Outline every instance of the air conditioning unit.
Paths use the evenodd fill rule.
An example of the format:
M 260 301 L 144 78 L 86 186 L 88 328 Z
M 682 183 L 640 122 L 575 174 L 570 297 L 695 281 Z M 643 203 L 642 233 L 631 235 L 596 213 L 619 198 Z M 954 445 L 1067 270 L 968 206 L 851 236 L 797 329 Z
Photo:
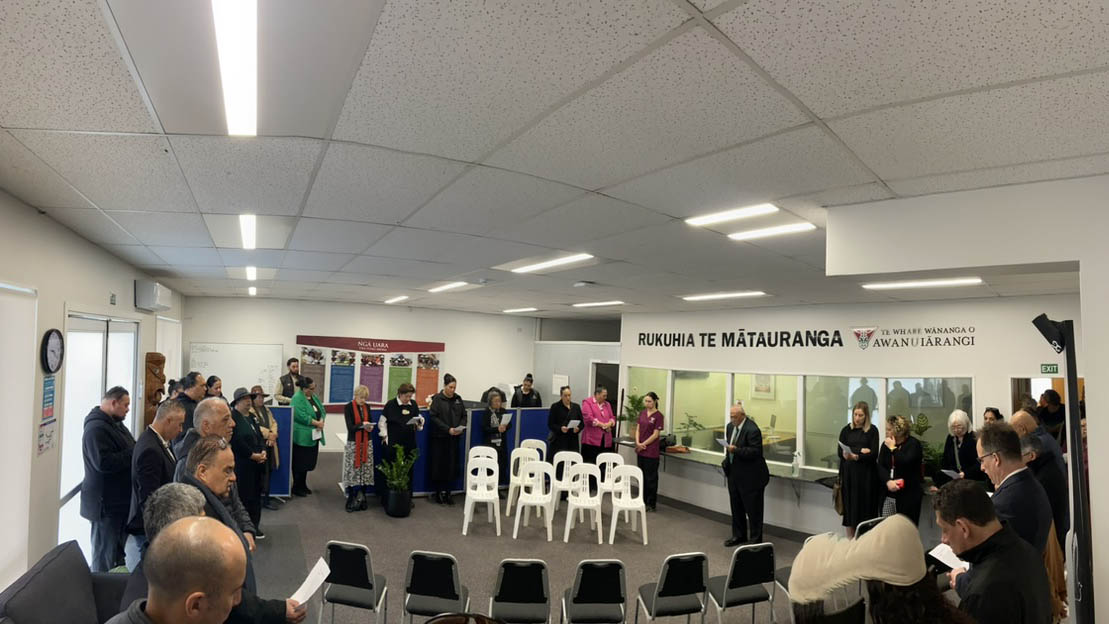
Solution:
M 139 309 L 154 312 L 169 310 L 172 306 L 172 291 L 167 287 L 157 282 L 145 280 L 134 280 L 134 295 L 135 307 Z

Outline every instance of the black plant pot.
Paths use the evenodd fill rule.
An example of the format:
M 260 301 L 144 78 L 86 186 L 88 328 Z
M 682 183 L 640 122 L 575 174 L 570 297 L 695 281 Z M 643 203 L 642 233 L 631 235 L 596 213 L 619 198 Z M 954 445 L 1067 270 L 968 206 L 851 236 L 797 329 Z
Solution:
M 411 507 L 411 495 L 409 491 L 405 490 L 401 490 L 387 489 L 385 496 L 385 510 L 388 515 L 394 517 L 406 517 L 410 515 Z
M 693 439 L 691 435 L 683 435 L 681 438 L 681 442 L 683 446 L 690 447 Z

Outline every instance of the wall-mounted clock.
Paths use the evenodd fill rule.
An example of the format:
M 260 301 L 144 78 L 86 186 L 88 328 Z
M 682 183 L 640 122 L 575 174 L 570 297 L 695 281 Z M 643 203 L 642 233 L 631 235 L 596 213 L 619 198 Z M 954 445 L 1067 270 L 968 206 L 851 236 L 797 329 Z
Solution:
M 50 329 L 44 334 L 41 345 L 41 364 L 45 372 L 51 374 L 55 374 L 60 370 L 64 356 L 64 342 L 62 334 L 58 329 Z

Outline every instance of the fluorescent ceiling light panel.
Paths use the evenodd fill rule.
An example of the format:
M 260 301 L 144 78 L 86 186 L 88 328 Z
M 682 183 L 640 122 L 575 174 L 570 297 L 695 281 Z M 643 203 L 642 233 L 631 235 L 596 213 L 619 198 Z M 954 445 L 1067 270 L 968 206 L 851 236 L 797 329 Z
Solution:
M 707 301 L 736 298 L 755 297 L 765 296 L 767 294 L 762 291 L 740 291 L 738 292 L 725 292 L 696 295 L 682 296 L 683 300 L 692 302 L 701 301 Z
M 243 249 L 252 250 L 256 248 L 257 220 L 256 215 L 250 214 L 240 214 L 239 218 L 242 242 Z
M 245 267 L 246 275 L 246 279 L 249 281 L 256 281 L 257 277 L 257 267 L 252 266 Z
M 615 300 L 613 301 L 590 302 L 584 303 L 579 303 L 573 304 L 573 307 L 583 308 L 590 307 L 613 306 L 619 305 L 623 305 L 625 303 L 622 301 Z
M 695 226 L 703 226 L 775 213 L 779 211 L 778 207 L 772 204 L 766 203 L 754 205 L 686 219 L 687 224 Z
M 798 222 L 784 225 L 745 231 L 730 234 L 728 238 L 739 241 L 757 239 L 792 233 L 808 231 L 816 229 L 814 224 L 806 222 Z
M 257 33 L 258 13 L 256 0 L 212 0 L 212 6 L 228 135 L 237 136 L 257 136 Z
M 385 304 L 392 304 L 400 302 L 408 299 L 409 297 L 405 295 L 394 297 L 384 301 Z
M 917 288 L 952 287 L 978 285 L 984 281 L 978 277 L 961 277 L 959 278 L 948 278 L 905 281 L 881 282 L 862 284 L 863 289 L 874 290 L 912 289 Z
M 442 285 L 428 290 L 428 292 L 433 293 L 437 293 L 457 288 L 468 285 L 468 283 L 463 281 L 454 282 Z
M 533 312 L 539 309 L 532 307 L 525 307 L 523 308 L 519 308 L 509 309 L 503 310 L 503 313 L 510 314 L 514 313 Z
M 252 286 L 248 288 L 248 292 L 249 296 L 256 296 L 257 292 L 257 288 L 253 286 Z
M 527 273 L 578 262 L 591 259 L 595 256 L 587 253 L 581 253 L 532 264 L 517 268 L 511 270 L 514 273 Z

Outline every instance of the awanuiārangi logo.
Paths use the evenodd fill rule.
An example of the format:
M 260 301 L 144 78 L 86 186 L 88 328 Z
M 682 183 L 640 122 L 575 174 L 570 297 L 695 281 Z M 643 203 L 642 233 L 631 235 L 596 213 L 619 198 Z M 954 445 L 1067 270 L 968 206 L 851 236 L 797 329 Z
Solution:
M 878 328 L 876 327 L 863 327 L 859 328 L 851 328 L 858 342 L 859 349 L 866 350 L 870 344 L 870 340 Z

